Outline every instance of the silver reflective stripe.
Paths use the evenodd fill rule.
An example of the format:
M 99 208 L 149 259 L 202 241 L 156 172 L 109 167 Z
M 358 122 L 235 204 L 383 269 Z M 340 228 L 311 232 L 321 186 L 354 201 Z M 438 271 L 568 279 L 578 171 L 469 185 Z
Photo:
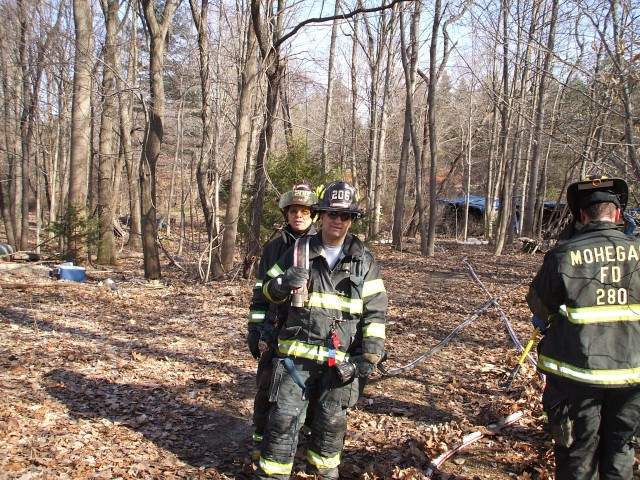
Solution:
M 264 311 L 254 310 L 256 311 L 250 311 L 249 320 L 249 322 L 262 322 L 266 317 L 266 312 Z
M 365 281 L 363 287 L 363 292 L 362 294 L 363 298 L 369 296 L 386 291 L 384 286 L 383 279 L 374 279 L 376 280 Z
M 279 352 L 285 355 L 289 355 L 295 357 L 303 358 L 320 361 L 328 361 L 329 357 L 329 348 L 322 346 L 312 345 L 297 341 L 279 339 L 278 344 L 278 348 Z M 346 360 L 350 356 L 347 353 L 337 350 L 335 352 L 335 358 L 338 363 Z
M 573 380 L 584 383 L 602 385 L 620 385 L 622 386 L 640 384 L 640 368 L 603 370 L 594 370 L 584 369 L 556 360 L 544 355 L 540 355 L 538 362 L 538 367 L 543 370 Z
M 584 324 L 605 323 L 629 321 L 640 321 L 640 304 L 633 304 L 631 305 L 619 305 L 592 307 L 574 308 L 570 308 L 565 305 L 560 307 L 560 313 L 566 316 L 571 323 L 578 324 Z
M 385 324 L 379 323 L 369 323 L 364 326 L 363 331 L 363 337 L 366 338 L 375 337 L 384 339 L 386 336 L 386 328 Z
M 341 452 L 331 457 L 325 457 L 318 454 L 308 449 L 307 454 L 307 460 L 318 468 L 323 469 L 334 468 L 339 466 L 341 461 Z
M 360 299 L 354 299 L 334 294 L 327 293 L 311 292 L 308 299 L 307 306 L 338 310 L 354 314 L 361 314 L 363 311 L 363 301 Z
M 293 463 L 280 463 L 272 461 L 266 459 L 261 456 L 259 462 L 260 467 L 266 474 L 271 475 L 289 475 L 293 468 Z
M 268 275 L 272 278 L 274 278 L 284 273 L 284 272 L 280 266 L 276 264 L 268 270 L 267 275 Z

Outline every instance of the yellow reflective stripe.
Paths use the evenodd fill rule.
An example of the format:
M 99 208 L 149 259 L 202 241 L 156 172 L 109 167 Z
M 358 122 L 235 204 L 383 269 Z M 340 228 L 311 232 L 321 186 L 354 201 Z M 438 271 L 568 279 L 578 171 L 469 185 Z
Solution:
M 369 323 L 364 325 L 363 330 L 363 337 L 366 338 L 371 337 L 375 337 L 385 339 L 386 337 L 386 325 L 382 323 Z
M 325 457 L 314 452 L 308 449 L 307 454 L 307 460 L 312 464 L 318 468 L 325 469 L 339 467 L 341 460 L 341 452 L 331 457 Z
M 264 296 L 272 303 L 279 304 L 283 304 L 288 297 L 279 300 L 273 299 L 270 295 L 268 291 L 268 287 L 269 283 L 274 280 L 269 281 L 263 285 L 263 292 Z
M 249 312 L 249 321 L 250 323 L 255 322 L 261 322 L 265 319 L 266 315 L 266 311 L 256 310 L 254 310 Z
M 348 297 L 341 296 L 334 294 L 315 292 L 311 292 L 309 298 L 307 305 L 311 307 L 316 307 L 339 310 L 353 314 L 361 314 L 363 311 L 363 301 L 360 299 L 352 299 Z
M 262 279 L 258 279 L 255 283 L 253 287 L 254 291 L 256 289 L 262 289 L 263 284 L 263 280 Z
M 319 361 L 328 361 L 329 357 L 329 348 L 322 346 L 312 345 L 293 340 L 284 340 L 278 339 L 278 348 L 280 353 L 284 355 L 291 356 Z M 341 362 L 346 360 L 350 355 L 346 353 L 338 350 L 335 353 L 336 362 Z
M 636 321 L 640 320 L 640 304 L 633 304 L 629 305 L 618 305 L 591 307 L 573 308 L 566 307 L 565 305 L 561 306 L 561 312 L 567 312 L 565 314 L 570 322 L 576 324 L 585 324 L 604 323 L 628 321 Z
M 362 295 L 364 299 L 365 298 L 372 295 L 386 291 L 382 279 L 374 279 L 376 280 L 365 281 L 363 287 L 363 291 Z
M 538 366 L 541 370 L 583 383 L 602 385 L 623 385 L 640 384 L 640 367 L 628 369 L 596 370 L 583 369 L 551 358 L 541 354 L 538 360 Z
M 266 459 L 261 456 L 259 460 L 259 466 L 266 474 L 271 475 L 277 474 L 284 475 L 290 475 L 293 468 L 293 462 L 289 463 L 280 463 L 271 461 Z
M 276 264 L 270 268 L 267 272 L 267 276 L 268 275 L 272 278 L 274 278 L 284 273 L 284 271 Z

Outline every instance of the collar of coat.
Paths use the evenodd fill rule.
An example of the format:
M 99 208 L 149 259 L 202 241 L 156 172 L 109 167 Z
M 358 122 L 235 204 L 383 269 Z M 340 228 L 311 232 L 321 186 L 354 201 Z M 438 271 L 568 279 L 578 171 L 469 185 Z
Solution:
M 295 233 L 290 224 L 288 224 L 282 229 L 281 233 L 287 245 L 293 245 L 296 239 L 305 236 L 315 235 L 317 232 L 317 230 L 313 224 L 304 232 L 300 234 Z
M 347 233 L 344 242 L 344 247 L 342 253 L 344 257 L 361 257 L 364 255 L 365 247 L 363 243 L 356 237 L 349 233 Z M 312 259 L 321 255 L 324 250 L 322 239 L 322 232 L 319 231 L 311 237 L 309 248 L 309 258 Z
M 587 224 L 582 228 L 578 231 L 576 236 L 580 236 L 584 234 L 596 231 L 613 230 L 617 230 L 619 231 L 621 227 L 612 222 L 608 221 L 592 221 Z

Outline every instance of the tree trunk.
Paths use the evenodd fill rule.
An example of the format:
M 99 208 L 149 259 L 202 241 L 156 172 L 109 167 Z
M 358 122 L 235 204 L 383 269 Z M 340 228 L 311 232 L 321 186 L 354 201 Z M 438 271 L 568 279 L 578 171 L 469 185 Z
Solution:
M 357 17 L 354 17 L 353 36 L 350 71 L 351 77 L 351 142 L 350 171 L 353 185 L 359 192 L 359 184 L 357 163 L 358 137 L 358 93 L 357 70 L 358 33 L 358 22 Z
M 113 265 L 117 261 L 113 228 L 114 208 L 114 185 L 115 175 L 119 174 L 114 168 L 118 150 L 115 135 L 115 120 L 117 116 L 116 105 L 116 94 L 114 73 L 118 68 L 116 61 L 116 37 L 118 25 L 118 18 L 119 2 L 115 0 L 104 0 L 102 5 L 106 26 L 105 42 L 103 50 L 104 56 L 104 61 L 102 85 L 102 118 L 100 132 L 98 173 L 98 201 L 97 210 L 100 226 L 97 260 L 99 264 Z
M 321 153 L 321 163 L 323 173 L 327 173 L 330 168 L 328 162 L 328 150 L 331 121 L 331 116 L 333 96 L 333 85 L 334 87 L 333 75 L 338 23 L 338 15 L 340 11 L 340 0 L 335 0 L 334 15 L 336 17 L 333 22 L 331 34 L 329 54 L 328 65 L 328 71 L 327 90 L 325 104 L 324 126 L 323 131 Z
M 501 5 L 501 15 L 503 30 L 502 45 L 503 49 L 502 66 L 502 97 L 500 100 L 500 115 L 501 123 L 499 145 L 500 169 L 503 182 L 499 182 L 500 188 L 499 223 L 494 250 L 494 254 L 498 256 L 502 254 L 507 234 L 507 229 L 511 227 L 510 217 L 511 207 L 511 183 L 513 170 L 508 170 L 508 146 L 511 112 L 511 105 L 509 87 L 509 61 L 508 24 L 509 13 L 507 0 L 502 0 Z
M 204 213 L 207 230 L 209 261 L 204 280 L 208 281 L 211 268 L 215 277 L 223 275 L 223 270 L 220 260 L 220 250 L 217 203 L 213 198 L 217 198 L 218 178 L 218 171 L 216 159 L 212 157 L 215 140 L 213 124 L 213 113 L 211 83 L 209 79 L 210 65 L 210 43 L 207 29 L 208 23 L 208 0 L 202 0 L 202 5 L 199 11 L 196 0 L 190 0 L 192 14 L 198 33 L 198 42 L 200 65 L 200 75 L 202 102 L 201 117 L 203 127 L 202 138 L 202 145 L 196 174 L 200 201 Z
M 151 280 L 160 278 L 161 274 L 157 241 L 156 188 L 156 170 L 158 158 L 161 151 L 164 129 L 165 97 L 163 73 L 164 69 L 164 57 L 168 32 L 176 7 L 174 0 L 168 0 L 165 4 L 162 14 L 157 16 L 163 19 L 161 23 L 157 21 L 156 7 L 152 0 L 142 0 L 145 23 L 150 36 L 150 102 L 143 144 L 140 169 L 141 202 L 142 214 L 142 240 L 145 277 Z
M 126 245 L 133 250 L 138 250 L 142 249 L 141 224 L 141 203 L 140 180 L 140 163 L 134 153 L 132 134 L 133 94 L 124 90 L 124 85 L 118 85 L 118 97 L 120 117 L 120 126 L 122 154 L 127 174 L 129 195 L 129 237 Z M 130 90 L 137 90 L 137 47 L 136 43 L 137 9 L 131 8 L 131 22 L 132 28 L 127 69 L 127 78 L 131 79 Z M 121 82 L 120 76 L 116 78 L 117 83 Z
M 437 77 L 436 59 L 437 55 L 438 34 L 441 18 L 441 0 L 436 0 L 435 6 L 429 57 L 429 63 L 428 104 L 429 146 L 431 160 L 430 167 L 429 217 L 429 224 L 427 248 L 427 255 L 432 257 L 435 253 L 435 238 L 437 215 L 437 173 L 438 163 L 436 109 Z
M 258 53 L 256 40 L 251 22 L 247 25 L 246 40 L 246 57 L 242 71 L 242 75 L 238 105 L 235 133 L 235 146 L 230 183 L 231 183 L 225 219 L 225 226 L 223 234 L 221 253 L 222 266 L 225 271 L 229 271 L 233 268 L 242 193 L 242 186 L 245 168 L 248 160 L 248 155 L 251 138 L 251 124 L 252 98 L 256 87 L 258 75 Z
M 407 47 L 404 14 L 400 15 L 401 58 L 405 77 L 405 111 L 402 143 L 398 176 L 398 180 L 396 185 L 392 231 L 392 243 L 395 248 L 401 249 L 404 230 L 404 221 L 406 186 L 406 180 L 411 149 L 411 142 L 416 138 L 415 131 L 415 115 L 413 103 L 416 81 L 418 49 L 418 33 L 414 28 L 420 16 L 420 4 L 416 3 L 412 19 L 410 32 L 411 42 Z M 414 151 L 416 166 L 415 180 L 416 184 L 416 208 L 424 214 L 424 203 L 420 204 L 422 200 L 422 154 Z M 425 235 L 421 241 L 427 239 Z
M 555 35 L 559 4 L 559 0 L 553 0 L 551 16 L 549 23 L 549 32 L 541 75 L 540 82 L 538 86 L 536 110 L 534 120 L 533 150 L 530 165 L 530 171 L 527 197 L 528 201 L 525 207 L 523 223 L 523 235 L 531 238 L 534 234 L 535 224 L 534 226 L 536 202 L 539 198 L 536 192 L 538 187 L 540 162 L 542 149 L 542 134 L 545 109 L 547 82 L 550 72 L 552 60 L 554 56 L 554 51 Z
M 270 42 L 263 30 L 260 0 L 251 0 L 253 26 L 260 49 L 262 60 L 267 69 L 266 76 L 267 85 L 264 117 L 262 129 L 260 135 L 254 175 L 254 181 L 251 206 L 249 230 L 248 249 L 244 264 L 243 276 L 248 279 L 252 273 L 252 268 L 258 258 L 261 247 L 260 232 L 266 186 L 266 169 L 270 152 L 273 135 L 274 124 L 277 118 L 279 93 L 283 72 L 283 67 L 279 47 L 279 41 L 282 31 L 282 17 L 285 7 L 285 0 L 279 0 L 277 9 L 276 18 L 272 23 L 272 37 Z
M 374 180 L 373 195 L 373 208 L 371 214 L 369 226 L 369 238 L 375 238 L 379 233 L 380 229 L 380 225 L 382 198 L 384 189 L 383 174 L 386 156 L 385 146 L 386 148 L 387 124 L 392 102 L 391 83 L 393 68 L 393 60 L 395 51 L 393 47 L 394 42 L 390 41 L 387 47 L 385 81 L 382 94 L 382 103 L 380 110 L 379 132 L 376 155 L 375 170 L 372 176 Z M 390 23 L 389 38 L 393 39 L 393 34 L 397 20 L 396 10 L 393 9 Z
M 72 112 L 69 185 L 69 202 L 67 219 L 70 224 L 75 219 L 82 220 L 87 217 L 87 202 L 91 137 L 91 91 L 93 66 L 92 57 L 93 44 L 92 31 L 92 19 L 89 0 L 73 0 L 74 22 L 76 34 L 76 53 L 75 57 Z M 82 264 L 86 261 L 87 246 L 83 239 L 86 233 L 79 230 L 78 225 L 69 225 L 69 234 L 67 244 L 68 258 Z

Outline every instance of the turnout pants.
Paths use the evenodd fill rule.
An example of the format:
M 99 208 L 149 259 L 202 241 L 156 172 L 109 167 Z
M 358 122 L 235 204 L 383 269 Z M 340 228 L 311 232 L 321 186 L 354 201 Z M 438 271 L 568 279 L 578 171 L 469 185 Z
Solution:
M 640 387 L 616 388 L 600 388 L 580 385 L 548 376 L 543 398 L 543 406 L 547 415 L 550 429 L 555 442 L 556 480 L 576 479 L 583 480 L 631 480 L 634 460 L 634 450 L 631 445 L 631 440 L 640 422 Z
M 267 350 L 263 352 L 259 360 L 256 377 L 256 384 L 257 390 L 254 400 L 253 421 L 255 428 L 255 432 L 260 435 L 263 435 L 266 426 L 271 405 L 269 401 L 269 389 L 271 378 L 273 371 L 273 360 L 277 355 L 274 347 L 270 346 Z
M 343 386 L 335 386 L 335 374 L 332 368 L 307 359 L 291 358 L 288 368 L 283 359 L 278 358 L 274 360 L 274 367 L 270 390 L 270 401 L 275 402 L 271 409 L 267 426 L 262 442 L 258 476 L 263 479 L 274 478 L 282 480 L 289 479 L 291 474 L 298 442 L 299 433 L 311 398 L 315 405 L 311 429 L 307 447 L 307 474 L 315 474 L 318 478 L 337 479 L 347 425 L 346 409 L 356 404 L 364 386 L 364 379 L 357 379 Z M 290 371 L 292 368 L 298 373 L 293 376 Z M 304 390 L 297 382 L 302 382 L 305 386 Z
M 274 347 L 270 346 L 261 356 L 258 365 L 256 377 L 256 385 L 257 389 L 254 399 L 253 422 L 256 434 L 263 435 L 267 424 L 269 412 L 272 404 L 269 392 L 273 372 L 274 360 L 277 360 L 277 353 Z M 309 402 L 306 416 L 305 425 L 310 432 L 312 425 L 313 410 L 315 406 L 315 402 Z

